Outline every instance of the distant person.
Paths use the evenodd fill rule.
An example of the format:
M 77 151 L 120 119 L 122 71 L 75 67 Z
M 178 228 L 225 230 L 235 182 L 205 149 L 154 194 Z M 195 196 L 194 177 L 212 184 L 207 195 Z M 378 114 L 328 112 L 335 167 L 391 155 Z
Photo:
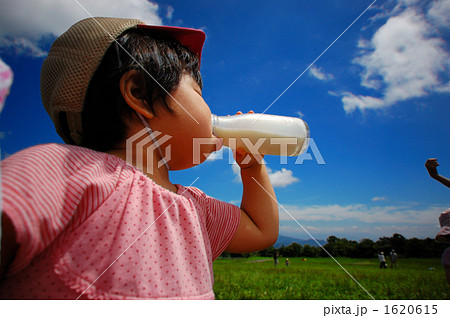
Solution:
M 445 210 L 447 211 L 442 212 L 439 218 L 441 229 L 436 236 L 436 240 L 441 243 L 450 244 L 450 209 Z M 445 250 L 441 258 L 442 264 L 444 267 L 447 281 L 450 285 L 450 246 L 445 249 Z
M 431 177 L 432 178 L 438 181 L 444 185 L 450 188 L 450 180 L 438 174 L 437 170 L 437 166 L 439 166 L 439 164 L 435 158 L 431 158 L 426 161 L 425 166 L 428 172 Z
M 390 253 L 391 268 L 397 268 L 397 262 L 398 256 L 394 249 L 392 249 L 392 251 Z
M 287 258 L 285 262 L 286 266 L 288 267 L 290 264 L 290 262 L 288 258 Z
M 278 258 L 279 254 L 276 250 L 273 255 L 274 261 L 274 265 L 277 266 L 278 262 Z
M 441 229 L 436 236 L 436 240 L 441 243 L 450 244 L 450 209 L 445 210 L 447 211 L 442 212 L 439 218 Z M 425 166 L 430 176 L 444 185 L 450 188 L 450 180 L 438 174 L 437 167 L 439 164 L 435 158 L 431 158 L 426 161 Z M 442 264 L 444 267 L 447 281 L 450 285 L 450 246 L 444 252 L 441 258 Z
M 384 254 L 384 252 L 380 252 L 378 255 L 379 260 L 380 264 L 379 268 L 382 269 L 386 268 L 386 262 Z

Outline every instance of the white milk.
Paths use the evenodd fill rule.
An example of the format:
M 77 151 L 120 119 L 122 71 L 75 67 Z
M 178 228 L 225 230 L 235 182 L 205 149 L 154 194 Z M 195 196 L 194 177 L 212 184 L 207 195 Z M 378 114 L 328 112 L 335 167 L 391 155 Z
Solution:
M 307 124 L 300 118 L 281 116 L 262 114 L 241 114 L 243 115 L 225 116 L 220 116 L 212 115 L 212 120 L 213 134 L 218 137 L 223 138 L 224 144 L 234 149 L 240 148 L 245 149 L 251 153 L 256 153 L 283 156 L 296 156 L 301 154 L 307 149 L 309 140 L 309 129 Z

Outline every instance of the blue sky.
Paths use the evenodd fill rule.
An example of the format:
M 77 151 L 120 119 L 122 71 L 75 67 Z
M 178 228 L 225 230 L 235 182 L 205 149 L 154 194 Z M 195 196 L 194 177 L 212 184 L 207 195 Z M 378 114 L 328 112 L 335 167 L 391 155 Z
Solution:
M 265 157 L 280 205 L 280 234 L 305 239 L 311 238 L 291 217 L 295 218 L 314 238 L 325 239 L 331 235 L 358 240 L 364 238 L 374 239 L 399 233 L 407 237 L 433 237 L 437 231 L 439 213 L 450 206 L 449 190 L 429 177 L 424 167 L 427 158 L 436 157 L 441 165 L 437 171 L 450 178 L 449 124 L 450 76 L 450 0 L 422 1 L 418 0 L 376 1 L 346 32 L 342 34 L 373 1 L 333 0 L 303 1 L 167 1 L 149 2 L 144 0 L 126 1 L 43 1 L 5 0 L 0 13 L 0 57 L 14 71 L 14 81 L 0 117 L 2 158 L 35 144 L 61 141 L 41 103 L 39 88 L 40 67 L 52 40 L 72 24 L 88 15 L 80 4 L 93 16 L 138 17 L 149 23 L 201 28 L 207 35 L 202 58 L 203 94 L 213 113 L 220 115 L 235 114 L 238 110 L 262 112 L 272 104 L 266 113 L 302 117 L 309 125 L 314 144 L 303 157 L 295 158 Z M 227 150 L 199 166 L 185 171 L 171 173 L 172 181 L 187 185 L 199 178 L 193 185 L 222 200 L 239 204 L 242 188 Z M 312 62 L 329 47 L 327 51 L 311 66 Z M 274 103 L 277 98 L 296 80 L 294 84 Z

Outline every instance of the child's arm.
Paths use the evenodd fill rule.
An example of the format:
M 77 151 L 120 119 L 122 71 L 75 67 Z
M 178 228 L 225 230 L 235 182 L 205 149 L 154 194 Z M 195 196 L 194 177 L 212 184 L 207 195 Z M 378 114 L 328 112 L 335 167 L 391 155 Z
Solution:
M 245 151 L 236 150 L 236 160 L 241 168 L 241 177 L 243 185 L 243 192 L 241 204 L 241 220 L 237 231 L 227 249 L 228 252 L 239 253 L 249 252 L 263 249 L 272 246 L 276 241 L 278 237 L 279 224 L 278 205 L 273 188 L 269 179 L 265 165 L 258 162 L 252 155 L 250 162 L 243 164 L 242 162 L 248 155 Z M 261 157 L 259 161 L 263 161 Z

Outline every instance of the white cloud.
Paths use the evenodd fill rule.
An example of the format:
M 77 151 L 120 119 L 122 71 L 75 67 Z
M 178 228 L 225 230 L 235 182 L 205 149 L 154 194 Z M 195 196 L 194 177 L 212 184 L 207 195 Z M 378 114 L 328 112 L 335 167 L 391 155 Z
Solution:
M 293 171 L 283 168 L 281 170 L 275 171 L 267 167 L 268 172 L 270 181 L 271 181 L 273 187 L 281 187 L 283 188 L 288 186 L 301 180 L 297 179 L 294 175 L 293 177 Z
M 26 38 L 22 37 L 15 38 L 5 37 L 0 37 L 0 47 L 1 47 L 7 50 L 11 53 L 14 52 L 15 55 L 26 55 L 30 56 L 39 57 L 46 56 L 47 52 L 41 48 L 39 46 L 36 42 Z
M 439 27 L 446 28 L 450 27 L 450 0 L 439 0 L 437 1 L 433 1 L 432 5 L 430 9 L 427 14 L 427 16 L 435 25 Z
M 289 214 L 285 213 L 280 215 L 280 219 L 287 220 L 293 220 L 289 215 L 290 214 L 296 219 L 310 221 L 331 221 L 335 222 L 340 221 L 356 222 L 371 224 L 380 223 L 409 225 L 432 224 L 437 224 L 437 217 L 446 208 L 441 206 L 430 207 L 426 209 L 421 209 L 411 206 L 371 206 L 360 204 L 343 206 L 335 204 L 336 205 L 317 205 L 305 207 L 289 206 L 283 206 Z
M 435 29 L 420 11 L 413 7 L 408 7 L 395 16 L 390 17 L 385 24 L 378 29 L 370 41 L 360 40 L 358 45 L 359 57 L 355 58 L 354 63 L 360 65 L 363 69 L 361 76 L 361 85 L 367 88 L 376 90 L 381 96 L 377 97 L 358 95 L 348 92 L 342 94 L 343 105 L 346 112 L 351 112 L 357 109 L 361 110 L 388 107 L 398 102 L 427 95 L 436 92 L 449 92 L 449 87 L 444 78 L 450 70 L 450 56 L 445 50 L 445 42 L 434 34 Z M 410 3 L 404 1 L 404 5 L 416 4 L 417 0 Z
M 442 211 L 447 208 L 443 206 L 431 206 L 423 208 L 412 205 L 386 206 L 370 206 L 361 204 L 344 206 L 335 204 L 336 205 L 318 205 L 303 207 L 283 205 L 284 209 L 280 207 L 280 234 L 290 236 L 305 238 L 309 238 L 308 235 L 302 228 L 304 228 L 317 239 L 325 239 L 331 235 L 353 239 L 371 238 L 375 240 L 382 236 L 391 236 L 395 233 L 399 233 L 407 237 L 433 237 L 439 229 L 438 217 Z M 293 222 L 292 217 L 299 223 Z
M 301 223 L 304 229 L 303 229 L 298 225 L 280 225 L 280 235 L 294 237 L 302 239 L 311 239 L 311 235 L 315 240 L 325 240 L 330 236 L 336 236 L 336 237 L 359 241 L 364 238 L 368 238 L 374 241 L 381 237 L 391 237 L 393 234 L 398 233 L 408 238 L 416 237 L 417 238 L 425 238 L 429 237 L 433 238 L 438 230 L 432 227 L 424 226 L 413 226 L 391 225 L 377 226 L 373 227 L 369 226 L 356 226 L 351 224 L 339 226 L 335 226 L 327 224 L 320 226 L 309 226 Z
M 339 97 L 337 96 L 341 96 L 341 94 L 337 92 L 333 91 L 328 91 L 328 94 L 332 96 Z
M 317 68 L 314 64 L 310 69 L 309 67 L 308 73 L 315 78 L 322 81 L 328 81 L 334 78 L 335 77 L 331 74 L 324 73 L 320 68 Z
M 205 162 L 209 162 L 219 160 L 223 160 L 224 156 L 228 155 L 229 157 L 228 151 L 224 150 L 226 149 L 230 149 L 227 147 L 222 147 L 221 149 L 210 154 L 207 158 Z
M 174 11 L 174 8 L 172 6 L 168 6 L 167 11 L 166 17 L 168 20 L 172 20 Z
M 149 24 L 162 24 L 161 18 L 158 15 L 158 4 L 144 0 L 130 0 L 126 1 L 116 0 L 98 0 L 94 1 L 80 0 L 77 1 L 73 0 L 66 1 L 54 0 L 3 0 L 0 12 L 0 45 L 5 45 L 11 48 L 16 42 L 21 49 L 20 53 L 26 52 L 29 54 L 41 55 L 44 53 L 40 47 L 39 44 L 42 39 L 51 35 L 58 36 L 68 29 L 71 25 L 78 21 L 91 15 L 96 16 L 138 18 Z M 86 11 L 81 7 L 82 5 Z
M 267 166 L 266 167 L 269 178 L 274 188 L 283 188 L 300 181 L 301 180 L 293 175 L 293 171 L 283 168 L 280 170 L 273 170 Z M 235 174 L 234 182 L 241 182 L 240 173 L 240 168 L 238 164 L 234 161 L 231 166 L 234 174 Z
M 383 196 L 376 196 L 372 198 L 371 201 L 375 201 L 373 202 L 380 201 L 386 201 L 387 199 L 387 197 Z
M 237 182 L 241 182 L 240 173 L 240 168 L 236 161 L 234 161 L 231 165 L 233 173 L 235 174 L 235 178 L 234 181 Z
M 386 102 L 382 99 L 369 96 L 365 96 L 359 95 L 357 96 L 349 92 L 344 92 L 342 95 L 342 99 L 344 110 L 348 113 L 358 109 L 362 110 L 367 109 L 372 109 L 383 108 L 387 106 Z

